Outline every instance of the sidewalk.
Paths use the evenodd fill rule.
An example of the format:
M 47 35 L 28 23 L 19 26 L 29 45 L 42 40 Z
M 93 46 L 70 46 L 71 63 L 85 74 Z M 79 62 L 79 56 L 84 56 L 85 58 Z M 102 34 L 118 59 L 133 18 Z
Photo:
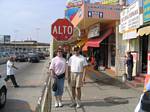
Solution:
M 64 106 L 60 108 L 55 108 L 54 105 L 54 97 L 52 97 L 52 112 L 134 112 L 134 109 L 138 102 L 141 92 L 128 87 L 116 79 L 113 78 L 103 73 L 96 72 L 91 70 L 88 70 L 87 73 L 86 83 L 82 89 L 82 107 L 80 108 L 73 108 L 69 107 L 69 105 L 71 102 L 71 95 L 66 82 L 64 91 L 63 102 Z

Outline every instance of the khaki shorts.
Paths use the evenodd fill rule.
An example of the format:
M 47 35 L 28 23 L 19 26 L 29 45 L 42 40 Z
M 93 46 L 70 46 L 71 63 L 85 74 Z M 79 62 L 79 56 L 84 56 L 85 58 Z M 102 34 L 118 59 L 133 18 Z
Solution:
M 77 87 L 75 88 L 82 87 L 83 86 L 82 79 L 83 73 L 76 73 L 72 72 L 71 75 L 71 87 Z

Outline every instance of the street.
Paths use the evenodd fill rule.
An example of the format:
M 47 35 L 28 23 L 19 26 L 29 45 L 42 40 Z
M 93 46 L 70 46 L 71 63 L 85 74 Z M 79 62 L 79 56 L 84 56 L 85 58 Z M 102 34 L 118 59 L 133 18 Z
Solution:
M 29 62 L 21 63 L 16 63 L 16 66 L 19 68 L 16 72 L 16 79 L 17 81 L 20 86 L 20 88 L 14 88 L 11 82 L 12 81 L 8 81 L 7 83 L 8 87 L 7 97 L 7 101 L 6 105 L 4 109 L 0 110 L 0 112 L 31 112 L 35 111 L 36 105 L 37 107 L 38 99 L 41 96 L 44 84 L 45 81 L 47 76 L 46 72 L 47 60 L 43 60 L 38 63 L 27 63 Z M 0 73 L 4 74 L 6 71 L 6 65 L 0 65 Z

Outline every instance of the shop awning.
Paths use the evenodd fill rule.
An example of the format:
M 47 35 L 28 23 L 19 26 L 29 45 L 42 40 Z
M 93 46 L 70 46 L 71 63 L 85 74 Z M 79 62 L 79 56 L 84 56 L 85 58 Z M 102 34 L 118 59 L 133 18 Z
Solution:
M 86 42 L 86 46 L 89 47 L 100 47 L 100 43 L 105 39 L 110 36 L 113 32 L 113 29 L 112 28 L 108 30 L 101 35 L 101 37 L 97 38 L 91 39 Z
M 143 36 L 145 33 L 145 35 L 149 35 L 150 33 L 150 26 L 145 27 L 141 28 L 138 30 L 138 35 Z
M 88 50 L 88 46 L 86 44 L 82 47 L 82 51 L 87 51 Z

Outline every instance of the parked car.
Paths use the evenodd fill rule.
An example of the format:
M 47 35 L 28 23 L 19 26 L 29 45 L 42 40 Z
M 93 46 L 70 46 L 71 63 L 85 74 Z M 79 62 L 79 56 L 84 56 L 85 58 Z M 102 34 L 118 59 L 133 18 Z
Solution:
M 1 53 L 0 54 L 0 64 L 2 64 L 6 63 L 8 58 L 5 54 Z
M 7 92 L 6 81 L 5 83 L 4 78 L 1 77 L 1 74 L 0 77 L 0 108 L 3 108 L 5 106 L 7 97 Z
M 45 59 L 45 57 L 44 53 L 40 52 L 38 52 L 38 53 L 40 59 Z
M 24 54 L 19 54 L 18 56 L 17 54 L 15 60 L 21 62 L 23 62 L 28 61 L 28 57 Z
M 39 55 L 36 53 L 29 53 L 28 56 L 28 61 L 31 62 L 39 62 L 40 60 Z

